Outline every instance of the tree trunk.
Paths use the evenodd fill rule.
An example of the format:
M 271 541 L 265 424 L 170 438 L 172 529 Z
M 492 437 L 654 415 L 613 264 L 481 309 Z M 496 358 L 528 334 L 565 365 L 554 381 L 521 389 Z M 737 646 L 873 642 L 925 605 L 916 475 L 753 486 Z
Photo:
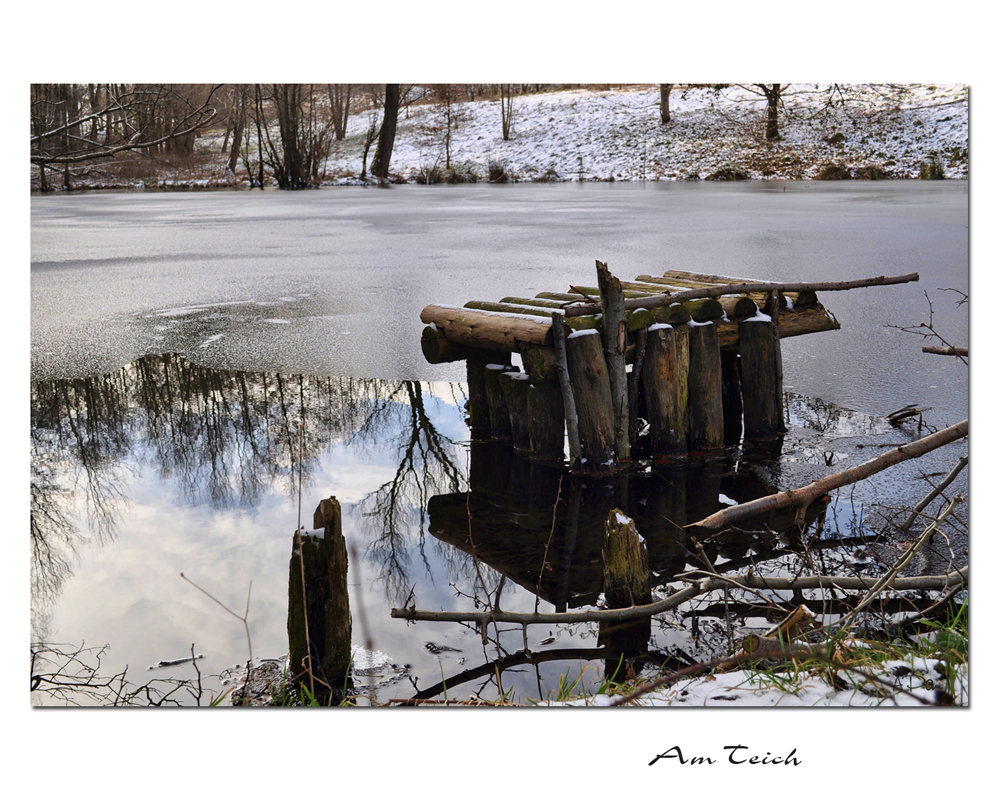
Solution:
M 377 146 L 372 166 L 372 174 L 383 181 L 388 178 L 390 161 L 395 137 L 400 100 L 400 84 L 386 84 L 383 120 L 379 133 Z
M 670 114 L 669 99 L 672 88 L 674 84 L 660 84 L 660 114 L 661 124 L 668 124 L 670 121 Z

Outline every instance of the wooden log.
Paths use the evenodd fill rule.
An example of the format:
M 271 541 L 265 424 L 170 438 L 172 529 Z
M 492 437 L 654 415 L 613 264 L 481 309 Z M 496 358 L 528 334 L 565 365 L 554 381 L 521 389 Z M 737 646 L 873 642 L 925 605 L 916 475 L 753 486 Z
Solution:
M 780 400 L 777 395 L 774 338 L 769 318 L 762 316 L 739 323 L 741 378 L 745 438 L 758 440 L 774 438 L 780 430 L 781 410 Z
M 743 417 L 742 394 L 740 382 L 739 354 L 728 350 L 720 349 L 720 358 L 722 373 L 722 394 L 724 429 L 724 442 L 728 445 L 738 444 L 742 437 L 743 429 Z
M 348 685 L 352 651 L 352 624 L 347 583 L 348 561 L 346 542 L 342 528 L 340 505 L 335 496 L 321 501 L 314 514 L 314 527 L 323 529 L 322 538 L 299 531 L 295 533 L 289 571 L 288 635 L 289 639 L 289 654 L 293 681 L 309 687 L 319 698 L 337 697 Z
M 596 262 L 602 309 L 602 341 L 610 386 L 612 410 L 614 425 L 616 458 L 620 462 L 630 459 L 630 449 L 628 421 L 628 390 L 625 354 L 627 342 L 627 326 L 625 318 L 624 297 L 620 282 L 609 270 L 606 263 Z
M 507 440 L 512 439 L 512 428 L 510 415 L 504 392 L 500 383 L 500 376 L 506 371 L 512 371 L 516 369 L 508 364 L 491 363 L 486 365 L 484 373 L 486 397 L 488 405 L 490 435 L 492 439 Z
M 969 356 L 969 349 L 964 347 L 958 347 L 952 346 L 948 347 L 932 346 L 925 346 L 921 348 L 923 353 L 967 357 Z
M 491 302 L 474 300 L 466 303 L 464 307 L 470 309 L 505 313 L 512 314 L 523 314 L 541 317 L 548 319 L 551 312 L 543 308 L 539 308 L 531 306 L 523 306 L 515 304 L 502 302 Z
M 548 319 L 531 315 L 519 315 L 435 305 L 429 305 L 422 310 L 420 319 L 425 323 L 436 325 L 450 341 L 471 347 L 499 352 L 516 352 L 519 343 L 523 342 L 544 345 L 551 345 L 551 325 Z
M 646 298 L 626 299 L 625 304 L 627 310 L 640 307 L 646 308 L 705 297 L 717 297 L 728 294 L 736 294 L 777 291 L 781 292 L 824 291 L 840 291 L 865 287 L 900 284 L 919 280 L 918 272 L 897 276 L 882 276 L 850 281 L 799 283 L 750 282 L 737 284 L 729 284 L 695 289 L 675 294 L 667 294 Z M 589 301 L 567 306 L 564 310 L 566 317 L 593 314 L 596 303 Z
M 571 333 L 566 339 L 566 348 L 568 371 L 578 419 L 581 455 L 580 468 L 587 472 L 607 472 L 617 469 L 615 441 L 615 427 L 610 384 L 599 332 L 580 331 Z
M 722 366 L 716 326 L 712 323 L 689 325 L 689 372 L 688 379 L 689 401 L 689 432 L 688 445 L 689 449 L 698 451 L 718 449 L 724 447 L 724 423 Z
M 501 299 L 499 302 L 504 303 L 550 309 L 557 309 L 561 308 L 563 304 L 557 301 L 537 298 L 525 298 L 510 296 Z
M 432 324 L 425 327 L 421 336 L 421 348 L 424 356 L 428 363 L 435 364 L 464 360 L 482 351 L 450 341 L 441 329 Z
M 565 453 L 564 414 L 561 391 L 557 382 L 550 381 L 541 383 L 530 382 L 527 391 L 527 408 L 530 455 L 533 460 L 541 461 L 562 462 Z
M 781 338 L 840 329 L 840 323 L 820 304 L 781 312 L 778 317 L 779 331 Z M 739 348 L 739 327 L 741 322 L 722 322 L 717 324 L 721 348 L 737 351 Z
M 524 373 L 511 371 L 502 373 L 499 377 L 499 381 L 509 415 L 509 422 L 512 441 L 515 449 L 526 452 L 530 450 L 528 399 L 528 392 L 530 380 L 528 375 Z
M 648 329 L 643 377 L 649 426 L 649 446 L 652 457 L 681 455 L 687 452 L 689 348 L 687 327 L 675 328 L 664 325 L 655 325 Z
M 682 304 L 690 314 L 693 321 L 702 322 L 720 319 L 724 313 L 723 307 L 719 300 L 714 298 L 703 298 L 694 300 L 684 301 Z
M 690 313 L 681 303 L 677 303 L 666 306 L 663 306 L 653 309 L 654 324 L 667 324 L 675 327 L 690 322 L 692 318 Z

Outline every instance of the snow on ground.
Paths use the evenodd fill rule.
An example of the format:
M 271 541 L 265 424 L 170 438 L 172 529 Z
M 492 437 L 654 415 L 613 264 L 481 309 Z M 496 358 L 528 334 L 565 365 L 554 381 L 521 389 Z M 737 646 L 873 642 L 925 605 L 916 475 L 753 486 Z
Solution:
M 453 104 L 449 147 L 445 143 L 447 129 L 442 107 L 428 101 L 401 111 L 390 164 L 390 179 L 402 182 L 433 182 L 447 179 L 449 171 L 458 180 L 558 181 L 662 181 L 744 177 L 750 179 L 815 179 L 826 169 L 843 178 L 919 178 L 922 166 L 938 162 L 946 178 L 969 178 L 969 98 L 967 85 L 787 85 L 779 113 L 780 139 L 768 143 L 764 136 L 765 99 L 749 87 L 734 86 L 717 91 L 677 85 L 670 94 L 671 122 L 660 123 L 659 87 L 651 84 L 603 90 L 577 88 L 516 96 L 513 101 L 513 131 L 508 141 L 503 141 L 500 103 L 488 100 Z M 184 165 L 162 164 L 143 177 L 125 177 L 134 160 L 118 167 L 107 162 L 73 180 L 74 188 L 199 188 L 249 186 L 245 163 L 234 174 L 226 172 L 221 129 L 199 136 L 195 161 Z M 371 111 L 352 110 L 346 140 L 334 143 L 321 177 L 322 185 L 359 184 L 363 165 L 370 170 L 374 147 L 364 157 L 364 139 L 372 120 Z M 37 188 L 37 170 L 32 173 L 33 188 Z
M 915 658 L 908 661 L 890 661 L 872 675 L 879 679 L 879 683 L 864 680 L 862 676 L 842 670 L 837 673 L 844 686 L 840 689 L 821 676 L 807 672 L 789 674 L 783 678 L 778 674 L 741 670 L 682 680 L 665 688 L 653 691 L 637 700 L 635 705 L 657 707 L 665 706 L 678 707 L 910 707 L 936 703 L 941 697 L 940 692 L 954 693 L 956 686 L 948 686 L 943 674 L 945 670 L 943 663 L 933 659 Z M 551 704 L 573 706 L 610 706 L 615 698 L 610 695 L 600 695 L 591 698 Z M 954 699 L 956 705 L 968 705 L 968 675 L 962 670 L 956 682 L 960 689 Z
M 451 132 L 450 165 L 460 175 L 473 171 L 481 181 L 487 178 L 490 166 L 503 167 L 511 180 L 661 180 L 706 179 L 721 170 L 737 170 L 752 179 L 814 178 L 825 165 L 845 167 L 857 178 L 859 171 L 875 169 L 878 177 L 918 178 L 922 165 L 938 158 L 947 178 L 968 178 L 968 94 L 966 86 L 842 87 L 791 85 L 785 91 L 779 119 L 781 138 L 773 144 L 764 140 L 765 100 L 747 88 L 733 87 L 721 90 L 675 87 L 670 96 L 671 123 L 660 124 L 658 86 L 623 89 L 558 91 L 514 97 L 514 134 L 503 142 L 500 105 L 495 101 L 456 103 L 451 112 L 458 121 Z M 421 104 L 400 116 L 389 173 L 410 182 L 446 167 L 444 116 L 440 106 Z M 353 116 L 347 139 L 336 146 L 326 170 L 340 182 L 352 182 L 360 173 L 363 134 L 370 122 L 365 112 Z

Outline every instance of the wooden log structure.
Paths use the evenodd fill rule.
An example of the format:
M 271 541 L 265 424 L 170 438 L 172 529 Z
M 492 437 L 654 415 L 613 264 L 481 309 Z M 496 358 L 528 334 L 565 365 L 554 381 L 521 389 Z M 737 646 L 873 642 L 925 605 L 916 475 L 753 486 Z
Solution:
M 818 301 L 817 292 L 902 283 L 918 279 L 916 274 L 827 283 L 777 283 L 668 269 L 660 276 L 642 274 L 632 281 L 620 280 L 598 261 L 596 285 L 572 285 L 565 291 L 543 291 L 530 298 L 511 294 L 497 300 L 470 300 L 464 307 L 430 304 L 422 310 L 421 348 L 429 364 L 466 360 L 469 389 L 469 422 L 473 436 L 506 440 L 538 461 L 562 461 L 568 440 L 571 467 L 582 472 L 614 472 L 635 456 L 676 459 L 692 452 L 711 451 L 740 440 L 773 441 L 783 433 L 780 339 L 840 329 L 836 318 Z M 641 419 L 648 420 L 648 436 L 639 436 Z M 512 364 L 512 355 L 520 358 L 521 373 Z

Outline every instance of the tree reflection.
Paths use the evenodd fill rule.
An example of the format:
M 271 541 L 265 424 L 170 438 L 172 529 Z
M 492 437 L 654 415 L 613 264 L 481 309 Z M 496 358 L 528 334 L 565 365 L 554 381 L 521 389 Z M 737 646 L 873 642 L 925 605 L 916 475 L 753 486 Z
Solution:
M 412 551 L 408 534 L 417 530 L 417 552 L 423 554 L 427 499 L 434 493 L 458 490 L 463 480 L 455 443 L 437 429 L 427 405 L 433 397 L 421 383 L 226 371 L 202 367 L 173 354 L 146 356 L 110 374 L 76 379 L 34 382 L 31 387 L 31 531 L 33 596 L 38 604 L 54 600 L 71 571 L 82 542 L 114 540 L 128 506 L 130 477 L 150 467 L 183 504 L 254 513 L 267 494 L 296 498 L 300 489 L 307 498 L 319 460 L 334 442 L 347 440 L 355 452 L 384 459 L 386 451 L 399 461 L 393 477 L 359 502 L 361 529 L 368 539 L 366 558 L 379 567 L 379 577 L 390 596 L 397 596 L 410 579 Z
M 366 557 L 380 566 L 387 599 L 398 603 L 403 601 L 411 583 L 411 551 L 407 545 L 406 533 L 417 530 L 417 549 L 424 561 L 425 569 L 431 571 L 424 552 L 428 502 L 433 494 L 459 491 L 465 475 L 456 462 L 457 445 L 438 430 L 426 409 L 424 391 L 420 383 L 412 381 L 384 383 L 385 394 L 376 400 L 351 441 L 371 442 L 382 441 L 388 430 L 395 431 L 391 441 L 398 453 L 399 464 L 392 478 L 358 503 L 361 525 L 368 537 Z

